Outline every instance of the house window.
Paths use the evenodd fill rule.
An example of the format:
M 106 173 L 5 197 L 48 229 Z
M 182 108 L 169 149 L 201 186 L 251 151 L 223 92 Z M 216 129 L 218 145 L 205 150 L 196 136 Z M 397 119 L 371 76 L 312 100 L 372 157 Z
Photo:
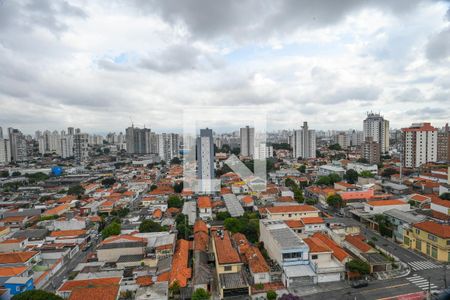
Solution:
M 421 244 L 421 241 L 420 240 L 416 240 L 416 249 L 420 250 L 420 252 L 422 248 Z
M 436 259 L 437 259 L 437 247 L 433 246 L 432 245 L 431 252 L 431 256 Z
M 420 230 L 419 229 L 415 229 L 416 234 L 420 234 Z
M 288 214 L 288 217 L 291 217 L 292 215 L 293 214 Z
M 428 239 L 435 242 L 436 240 L 437 242 L 437 237 L 431 234 L 428 234 Z
M 447 244 L 448 247 L 450 244 L 450 240 L 447 240 L 446 244 Z
M 314 260 L 318 258 L 318 255 L 313 255 L 310 257 Z
M 232 270 L 232 266 L 224 266 L 224 271 L 231 271 Z

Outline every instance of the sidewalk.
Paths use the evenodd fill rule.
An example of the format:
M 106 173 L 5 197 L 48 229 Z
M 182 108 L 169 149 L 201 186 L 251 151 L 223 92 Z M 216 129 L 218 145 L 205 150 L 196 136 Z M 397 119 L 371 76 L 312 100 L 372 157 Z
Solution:
M 322 283 L 314 285 L 309 286 L 305 286 L 293 288 L 289 288 L 288 290 L 293 294 L 300 296 L 304 296 L 319 293 L 339 290 L 344 289 L 349 287 L 349 285 L 347 281 L 340 281 L 338 282 Z

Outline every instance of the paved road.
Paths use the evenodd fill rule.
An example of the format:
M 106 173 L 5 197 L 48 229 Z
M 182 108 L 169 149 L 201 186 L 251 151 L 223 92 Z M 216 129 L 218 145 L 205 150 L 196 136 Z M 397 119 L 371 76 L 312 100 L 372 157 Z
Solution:
M 54 292 L 63 282 L 77 265 L 85 260 L 88 254 L 92 253 L 95 249 L 96 244 L 93 242 L 92 246 L 86 251 L 80 251 L 76 253 L 74 257 L 68 261 L 64 262 L 64 264 L 60 270 L 51 278 L 48 281 L 42 288 L 47 291 Z

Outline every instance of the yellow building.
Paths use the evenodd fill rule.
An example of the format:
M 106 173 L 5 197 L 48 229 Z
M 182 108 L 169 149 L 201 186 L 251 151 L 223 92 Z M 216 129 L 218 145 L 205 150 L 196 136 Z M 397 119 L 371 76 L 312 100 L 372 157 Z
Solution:
M 216 274 L 220 291 L 221 298 L 228 297 L 244 297 L 249 295 L 250 291 L 250 287 L 243 272 L 243 264 L 237 251 L 233 246 L 231 241 L 229 232 L 225 230 L 219 229 L 211 232 L 213 236 L 213 241 L 212 245 L 215 256 L 216 270 Z
M 441 262 L 450 262 L 450 225 L 440 224 L 430 221 L 425 221 L 423 222 L 417 223 L 404 232 L 403 241 L 405 246 L 420 252 Z

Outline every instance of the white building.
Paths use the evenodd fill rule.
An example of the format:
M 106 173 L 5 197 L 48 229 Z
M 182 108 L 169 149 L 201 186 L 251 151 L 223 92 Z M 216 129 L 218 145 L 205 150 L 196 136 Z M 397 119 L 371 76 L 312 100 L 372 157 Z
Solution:
M 211 192 L 213 189 L 213 180 L 215 179 L 214 172 L 214 153 L 213 134 L 211 129 L 205 128 L 207 129 L 200 129 L 200 137 L 197 138 L 197 176 L 200 181 L 200 185 L 197 189 L 201 192 Z
M 378 166 L 375 164 L 365 164 L 361 163 L 349 162 L 347 165 L 347 170 L 353 169 L 354 170 L 359 173 L 364 172 L 362 171 L 367 171 L 375 175 L 378 174 Z
M 308 125 L 307 122 L 304 122 L 300 130 L 295 130 L 291 138 L 290 142 L 293 149 L 293 154 L 294 158 L 300 157 L 304 159 L 312 158 L 316 158 L 316 138 L 315 131 L 308 129 Z
M 363 141 L 368 137 L 372 137 L 374 141 L 379 143 L 381 152 L 384 153 L 389 151 L 389 121 L 384 119 L 380 114 L 369 113 L 363 123 L 363 130 L 364 136 Z
M 243 128 L 240 128 L 240 145 L 241 155 L 244 156 L 253 156 L 255 153 L 255 129 L 248 126 L 247 126 Z
M 408 128 L 402 128 L 403 138 L 403 143 L 404 147 L 403 152 L 403 166 L 411 168 L 416 168 L 428 162 L 435 162 L 437 159 L 437 140 L 438 130 L 431 125 L 431 123 L 415 123 Z
M 373 201 L 369 201 L 366 203 L 364 203 L 364 210 L 366 213 L 373 214 L 381 214 L 387 210 L 396 209 L 403 211 L 410 211 L 410 204 L 405 202 L 406 201 L 398 200 L 377 200 Z

